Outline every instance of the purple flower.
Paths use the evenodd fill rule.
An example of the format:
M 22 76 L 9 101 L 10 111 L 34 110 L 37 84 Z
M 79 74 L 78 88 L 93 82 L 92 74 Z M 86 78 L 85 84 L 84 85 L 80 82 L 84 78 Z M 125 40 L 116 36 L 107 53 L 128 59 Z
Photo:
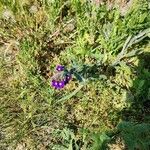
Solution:
M 66 80 L 70 81 L 72 77 L 71 74 L 67 74 L 69 75 L 66 75 Z
M 63 81 L 59 81 L 58 84 L 57 89 L 59 89 L 64 88 L 65 84 L 65 82 Z
M 58 85 L 58 81 L 54 80 L 53 79 L 51 85 L 56 88 Z
M 66 84 L 68 84 L 72 77 L 72 73 L 70 72 L 66 72 L 68 71 L 65 72 L 65 67 L 61 65 L 58 65 L 56 68 L 56 69 L 58 72 L 54 75 L 53 75 L 51 83 L 52 87 L 54 87 L 56 89 L 60 89 L 64 88 Z M 62 72 L 60 71 L 64 71 L 64 72 Z
M 64 66 L 60 65 L 59 64 L 56 68 L 57 71 L 63 71 L 64 70 Z
M 52 80 L 52 86 L 56 88 L 57 89 L 59 89 L 64 88 L 65 84 L 65 82 L 64 81 L 60 81 Z
M 72 77 L 71 74 L 68 74 L 66 75 L 64 80 L 65 84 L 69 83 L 69 81 L 70 81 Z

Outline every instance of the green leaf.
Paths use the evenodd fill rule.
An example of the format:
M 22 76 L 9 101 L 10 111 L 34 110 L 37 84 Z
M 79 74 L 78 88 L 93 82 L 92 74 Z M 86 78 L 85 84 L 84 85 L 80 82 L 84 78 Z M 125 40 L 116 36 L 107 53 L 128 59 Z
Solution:
M 128 149 L 132 150 L 137 149 L 148 150 L 146 149 L 149 145 L 150 147 L 149 137 L 150 139 L 150 125 L 148 124 L 143 123 L 141 124 L 137 124 L 130 122 L 122 122 L 117 126 L 119 127 L 117 127 L 120 132 L 121 135 L 124 140 L 126 145 Z
M 92 141 L 93 139 L 93 144 L 91 148 L 91 150 L 106 150 L 107 144 L 110 139 L 111 138 L 107 135 L 106 134 L 105 132 L 101 132 L 103 133 L 99 133 L 93 134 Z
M 74 75 L 80 83 L 81 81 L 82 83 L 83 79 L 77 72 L 74 72 Z
M 71 98 L 75 95 L 78 93 L 76 92 L 78 92 L 82 89 L 85 84 L 84 82 L 83 84 L 82 84 L 75 90 L 70 94 L 65 96 L 60 99 L 56 101 L 56 103 L 63 102 Z

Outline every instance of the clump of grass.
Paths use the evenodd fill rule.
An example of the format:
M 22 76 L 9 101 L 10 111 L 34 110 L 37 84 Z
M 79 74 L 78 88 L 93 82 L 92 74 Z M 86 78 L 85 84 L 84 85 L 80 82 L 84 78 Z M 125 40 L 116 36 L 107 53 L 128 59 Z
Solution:
M 148 2 L 144 0 L 141 2 L 135 1 L 126 14 L 122 16 L 117 8 L 109 9 L 105 3 L 98 6 L 88 1 L 78 1 L 74 0 L 68 1 L 61 0 L 57 1 L 50 1 L 46 0 L 40 1 L 17 0 L 13 1 L 10 0 L 6 1 L 0 0 L 0 60 L 1 64 L 0 73 L 0 130 L 0 149 L 15 149 L 19 148 L 26 149 L 82 149 L 106 149 L 108 143 L 113 143 L 114 137 L 123 135 L 126 126 L 115 128 L 122 120 L 141 123 L 141 116 L 143 122 L 148 123 L 149 121 L 147 113 L 148 111 L 147 103 L 149 99 L 149 85 L 148 78 L 150 74 L 148 64 L 147 66 L 144 59 L 148 57 L 149 49 L 150 20 Z M 73 79 L 63 90 L 55 90 L 50 85 L 51 77 L 57 64 L 64 64 L 68 68 L 76 68 Z M 125 143 L 129 149 L 131 145 L 126 134 Z M 134 148 L 145 147 L 143 142 L 140 146 L 135 143 Z M 148 126 L 144 124 L 144 130 L 148 131 Z M 147 55 L 141 59 L 141 53 Z M 129 123 L 130 127 L 135 124 Z M 144 89 L 144 95 L 142 96 L 143 90 L 140 89 Z

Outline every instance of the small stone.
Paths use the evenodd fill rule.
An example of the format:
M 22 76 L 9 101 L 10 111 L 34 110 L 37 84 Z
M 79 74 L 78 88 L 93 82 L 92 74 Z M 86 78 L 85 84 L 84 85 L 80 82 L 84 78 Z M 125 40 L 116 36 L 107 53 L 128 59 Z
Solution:
M 15 22 L 14 16 L 12 12 L 9 10 L 5 10 L 2 15 L 2 17 L 6 20 L 10 20 L 14 22 Z
M 37 13 L 38 10 L 37 6 L 34 5 L 30 7 L 29 12 L 33 14 Z
M 66 33 L 71 32 L 75 29 L 75 25 L 71 23 L 69 24 L 64 28 L 64 32 Z

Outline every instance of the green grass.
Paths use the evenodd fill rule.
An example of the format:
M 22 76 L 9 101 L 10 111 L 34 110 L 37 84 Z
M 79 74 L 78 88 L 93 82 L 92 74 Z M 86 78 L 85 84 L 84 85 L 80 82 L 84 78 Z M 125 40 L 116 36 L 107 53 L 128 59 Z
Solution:
M 149 103 L 150 99 L 150 67 L 149 63 L 150 57 L 150 12 L 149 7 L 150 3 L 146 0 L 139 1 L 134 0 L 132 5 L 124 16 L 121 15 L 119 9 L 114 7 L 110 11 L 106 4 L 98 6 L 85 0 L 82 1 L 74 0 L 67 1 L 63 0 L 52 1 L 48 0 L 6 0 L 0 0 L 0 149 L 6 149 L 57 150 L 94 150 L 113 149 L 114 144 L 119 149 L 126 149 L 133 150 L 135 149 L 148 150 L 150 144 L 148 140 L 150 137 L 149 133 L 150 129 Z M 77 72 L 70 83 L 62 90 L 55 90 L 50 84 L 51 78 L 57 64 L 62 64 L 69 68 L 77 67 Z

